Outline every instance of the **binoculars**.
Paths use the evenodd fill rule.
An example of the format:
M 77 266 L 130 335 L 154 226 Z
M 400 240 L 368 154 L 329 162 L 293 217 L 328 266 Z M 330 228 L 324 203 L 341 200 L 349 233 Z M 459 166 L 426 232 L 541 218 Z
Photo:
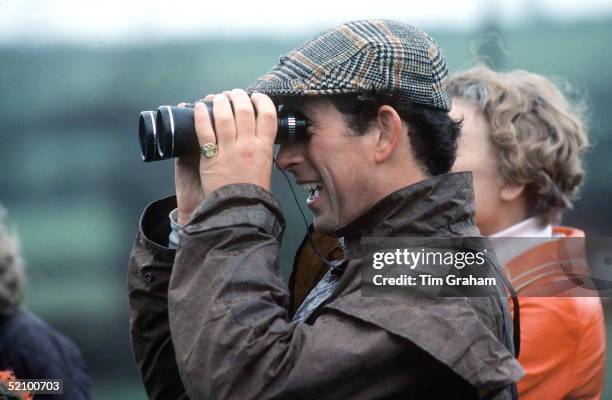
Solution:
M 155 111 L 144 111 L 140 113 L 138 130 L 142 160 L 146 162 L 157 161 L 199 153 L 199 145 L 195 129 L 193 105 L 190 104 L 183 108 L 172 106 L 161 106 Z M 282 104 L 278 109 L 278 126 L 275 144 L 293 141 L 305 134 L 308 124 L 304 116 L 296 112 L 284 111 Z M 214 127 L 213 107 L 211 102 L 205 101 L 212 125 Z

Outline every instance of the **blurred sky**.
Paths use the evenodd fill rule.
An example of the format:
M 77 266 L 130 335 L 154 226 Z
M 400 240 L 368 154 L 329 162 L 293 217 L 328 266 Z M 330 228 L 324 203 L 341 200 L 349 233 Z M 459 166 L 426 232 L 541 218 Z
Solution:
M 341 0 L 265 1 L 225 0 L 217 1 L 195 0 L 165 1 L 153 0 L 0 0 L 0 43 L 64 41 L 77 42 L 116 42 L 177 39 L 196 36 L 273 35 L 299 35 L 348 20 L 362 18 L 391 18 L 429 28 L 469 29 L 489 18 L 495 18 L 503 24 L 518 24 L 537 18 L 559 21 L 608 16 L 612 13 L 612 0 L 419 0 L 415 1 L 381 0 Z

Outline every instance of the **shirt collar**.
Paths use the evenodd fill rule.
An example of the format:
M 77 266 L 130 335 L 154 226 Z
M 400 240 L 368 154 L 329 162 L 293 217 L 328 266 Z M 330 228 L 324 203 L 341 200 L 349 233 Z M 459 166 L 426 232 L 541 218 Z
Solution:
M 499 262 L 503 265 L 507 264 L 509 261 L 531 249 L 549 241 L 554 240 L 553 230 L 550 224 L 542 226 L 537 217 L 532 217 L 511 226 L 490 236 L 490 240 L 492 244 Z
M 539 223 L 538 217 L 533 217 L 524 220 L 490 236 L 491 238 L 498 237 L 553 237 L 553 232 L 552 227 L 550 224 L 543 226 Z

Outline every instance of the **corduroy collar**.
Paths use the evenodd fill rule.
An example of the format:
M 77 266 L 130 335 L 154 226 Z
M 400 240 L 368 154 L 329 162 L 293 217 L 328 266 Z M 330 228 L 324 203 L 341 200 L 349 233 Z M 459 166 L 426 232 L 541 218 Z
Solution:
M 348 258 L 359 257 L 361 236 L 391 237 L 398 236 L 432 237 L 467 236 L 480 236 L 479 232 L 474 225 L 474 198 L 472 182 L 472 174 L 468 172 L 441 174 L 398 190 L 385 197 L 352 222 L 334 232 L 335 236 L 344 238 Z

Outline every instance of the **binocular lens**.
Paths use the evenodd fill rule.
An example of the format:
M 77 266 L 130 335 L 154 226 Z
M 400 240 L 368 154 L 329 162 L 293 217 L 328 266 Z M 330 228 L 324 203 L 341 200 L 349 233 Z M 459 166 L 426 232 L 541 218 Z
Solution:
M 139 137 L 143 162 L 148 162 L 180 157 L 192 154 L 197 154 L 199 147 L 194 124 L 194 111 L 192 106 L 183 107 L 161 106 L 155 111 L 144 111 L 139 114 Z M 307 123 L 304 117 L 297 113 L 285 112 L 278 112 L 278 127 L 275 143 L 278 144 L 294 140 L 305 133 L 307 127 Z M 212 125 L 214 126 L 213 108 L 211 102 L 204 102 L 207 107 Z
M 174 158 L 193 153 L 198 151 L 198 142 L 194 124 L 194 115 L 193 108 L 182 108 L 170 106 L 162 106 L 158 108 L 156 115 L 156 121 L 157 131 L 162 133 L 157 140 L 157 145 L 158 151 L 162 159 Z
M 155 117 L 155 111 L 142 111 L 139 116 L 139 137 L 142 160 L 146 162 L 157 161 L 162 159 L 157 148 L 157 133 Z

